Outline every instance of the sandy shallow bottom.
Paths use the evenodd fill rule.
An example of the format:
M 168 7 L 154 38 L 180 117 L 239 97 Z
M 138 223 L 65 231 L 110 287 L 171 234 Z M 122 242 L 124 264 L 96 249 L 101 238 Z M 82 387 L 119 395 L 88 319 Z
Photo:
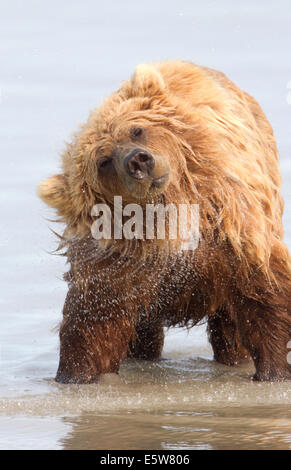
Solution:
M 160 361 L 151 363 L 144 361 L 124 361 L 119 376 L 111 375 L 103 376 L 98 384 L 82 385 L 62 385 L 55 383 L 52 377 L 40 379 L 46 368 L 45 362 L 37 371 L 27 368 L 24 376 L 10 374 L 10 384 L 1 382 L 0 417 L 0 448 L 35 449 L 39 448 L 56 449 L 269 449 L 291 449 L 291 383 L 254 383 L 250 380 L 254 369 L 251 365 L 233 368 L 217 364 L 211 358 L 211 350 L 205 339 L 204 326 L 194 328 L 190 333 L 181 330 L 170 330 L 167 335 L 163 357 Z M 53 370 L 47 370 L 47 374 L 52 374 Z

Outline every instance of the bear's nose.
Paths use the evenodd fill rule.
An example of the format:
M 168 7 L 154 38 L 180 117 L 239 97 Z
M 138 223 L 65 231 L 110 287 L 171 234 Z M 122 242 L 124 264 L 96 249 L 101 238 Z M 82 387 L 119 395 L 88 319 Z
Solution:
M 148 176 L 149 176 L 155 165 L 155 161 L 152 155 L 147 151 L 143 149 L 135 149 L 130 152 L 130 154 L 125 158 L 124 163 L 125 167 L 129 175 L 135 178 L 140 180 Z

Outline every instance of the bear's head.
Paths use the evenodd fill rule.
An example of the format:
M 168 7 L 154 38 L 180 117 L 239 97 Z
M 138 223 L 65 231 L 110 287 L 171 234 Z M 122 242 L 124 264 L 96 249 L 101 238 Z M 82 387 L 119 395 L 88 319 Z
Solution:
M 92 112 L 87 122 L 75 136 L 73 142 L 68 145 L 62 156 L 62 173 L 51 177 L 40 183 L 38 190 L 40 197 L 50 206 L 56 209 L 61 219 L 73 233 L 84 234 L 92 224 L 91 210 L 94 204 L 102 202 L 112 205 L 114 196 L 122 196 L 123 204 L 134 203 L 142 205 L 163 199 L 168 201 L 181 194 L 180 181 L 186 166 L 185 158 L 177 158 L 178 153 L 185 154 L 185 142 L 180 138 L 189 126 L 177 117 L 177 110 L 168 100 L 169 94 L 162 75 L 154 65 L 139 65 L 131 79 L 123 83 L 120 89 L 104 101 L 99 108 Z

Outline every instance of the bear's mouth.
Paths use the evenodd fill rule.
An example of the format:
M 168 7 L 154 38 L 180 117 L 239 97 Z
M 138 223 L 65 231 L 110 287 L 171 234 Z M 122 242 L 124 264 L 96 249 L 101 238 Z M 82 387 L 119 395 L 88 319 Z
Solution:
M 159 188 L 163 187 L 166 182 L 167 181 L 169 177 L 169 173 L 167 173 L 163 175 L 162 176 L 157 178 L 152 181 L 150 188 L 150 190 L 152 189 Z

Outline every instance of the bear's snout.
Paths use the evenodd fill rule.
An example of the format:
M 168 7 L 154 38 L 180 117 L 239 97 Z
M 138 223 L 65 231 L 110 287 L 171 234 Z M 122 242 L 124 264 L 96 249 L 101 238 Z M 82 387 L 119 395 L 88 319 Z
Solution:
M 151 175 L 152 171 L 155 166 L 155 160 L 151 153 L 144 149 L 136 148 L 129 153 L 124 160 L 124 165 L 127 172 L 131 177 L 141 180 Z

